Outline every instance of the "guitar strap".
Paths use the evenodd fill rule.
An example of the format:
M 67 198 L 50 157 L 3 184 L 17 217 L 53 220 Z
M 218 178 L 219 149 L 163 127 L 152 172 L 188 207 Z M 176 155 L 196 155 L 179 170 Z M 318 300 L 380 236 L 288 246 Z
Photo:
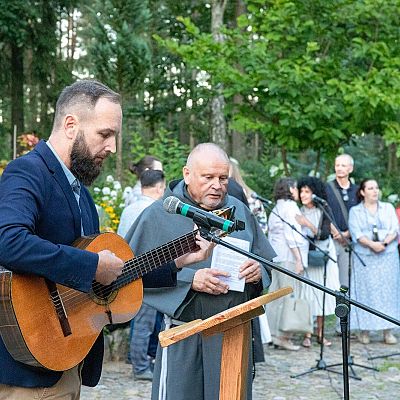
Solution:
M 342 214 L 346 221 L 347 224 L 347 222 L 349 217 L 347 208 L 346 207 L 344 203 L 343 199 L 336 186 L 335 181 L 332 181 L 328 182 L 328 184 L 331 188 L 339 204 Z

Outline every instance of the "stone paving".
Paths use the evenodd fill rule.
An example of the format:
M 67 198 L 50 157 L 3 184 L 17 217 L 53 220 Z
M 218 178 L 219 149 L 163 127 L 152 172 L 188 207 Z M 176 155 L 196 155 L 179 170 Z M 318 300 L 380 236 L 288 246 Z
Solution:
M 258 364 L 253 391 L 253 400 L 337 400 L 343 398 L 343 380 L 342 375 L 322 370 L 294 379 L 290 377 L 316 366 L 320 353 L 320 346 L 316 344 L 314 337 L 312 349 L 302 349 L 296 352 L 275 349 L 271 346 L 264 345 L 266 362 Z M 374 333 L 370 345 L 362 345 L 355 339 L 351 341 L 351 353 L 354 358 L 353 372 L 363 380 L 350 379 L 350 400 L 393 400 L 400 399 L 400 344 L 390 346 L 382 344 L 382 337 Z M 100 384 L 95 388 L 83 388 L 81 400 L 131 400 L 150 399 L 151 383 L 140 381 L 135 381 L 132 376 L 131 366 L 122 361 L 108 361 L 104 363 L 104 368 Z M 323 360 L 328 364 L 341 363 L 341 339 L 330 334 L 328 338 L 332 339 L 333 345 L 324 349 Z M 398 353 L 391 357 L 368 361 L 369 357 Z M 355 365 L 357 363 L 364 366 L 378 367 L 379 372 L 372 371 Z M 333 369 L 339 372 L 343 370 L 341 365 Z M 396 330 L 396 335 L 400 339 L 400 332 Z

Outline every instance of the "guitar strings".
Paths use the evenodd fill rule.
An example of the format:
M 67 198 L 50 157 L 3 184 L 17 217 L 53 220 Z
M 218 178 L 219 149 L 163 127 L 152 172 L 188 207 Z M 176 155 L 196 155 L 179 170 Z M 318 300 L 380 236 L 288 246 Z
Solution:
M 106 298 L 108 296 L 116 290 L 135 280 L 139 277 L 143 275 L 137 273 L 136 268 L 142 271 L 148 272 L 152 270 L 150 268 L 148 271 L 146 267 L 142 268 L 141 265 L 148 264 L 149 260 L 141 264 L 138 261 L 136 266 L 125 268 L 124 274 L 127 274 L 132 271 L 136 274 L 132 274 L 128 276 L 123 277 L 118 283 L 118 285 L 114 286 L 109 291 L 107 286 L 98 285 L 102 287 L 94 294 L 98 296 Z M 58 303 L 64 302 L 64 307 L 67 308 L 72 306 L 76 306 L 84 302 L 88 299 L 90 299 L 90 293 L 77 292 L 72 289 L 69 289 L 61 295 L 61 299 L 58 300 Z M 182 246 L 182 251 L 186 253 L 193 249 L 193 246 Z M 154 263 L 152 269 L 156 268 L 163 264 L 158 261 Z
M 105 296 L 122 287 L 167 262 L 172 261 L 179 256 L 196 249 L 197 245 L 195 241 L 195 237 L 198 231 L 195 230 L 159 247 L 127 261 L 124 264 L 122 275 L 111 285 L 105 286 L 97 282 L 93 282 L 92 289 L 96 295 Z M 90 294 L 77 291 L 73 289 L 69 289 L 61 293 L 58 301 L 53 301 L 56 308 L 62 306 L 62 300 L 65 307 L 73 305 L 77 305 L 87 300 Z M 171 253 L 171 246 L 173 251 Z

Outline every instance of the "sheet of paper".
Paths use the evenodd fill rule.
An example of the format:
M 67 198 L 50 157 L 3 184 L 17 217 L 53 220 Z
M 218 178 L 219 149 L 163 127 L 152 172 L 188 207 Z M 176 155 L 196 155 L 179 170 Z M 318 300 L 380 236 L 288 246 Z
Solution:
M 222 280 L 229 285 L 229 290 L 244 292 L 245 279 L 239 279 L 239 267 L 249 258 L 221 245 L 217 245 L 214 249 L 211 263 L 211 267 L 220 270 L 225 271 L 230 273 L 230 277 L 221 277 Z M 236 238 L 226 237 L 223 240 L 243 250 L 249 251 L 250 244 L 248 241 Z

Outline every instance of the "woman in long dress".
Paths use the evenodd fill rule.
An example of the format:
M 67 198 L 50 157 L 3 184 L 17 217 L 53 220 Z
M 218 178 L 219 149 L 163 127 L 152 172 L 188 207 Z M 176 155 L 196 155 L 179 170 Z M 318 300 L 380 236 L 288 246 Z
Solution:
M 302 230 L 300 225 L 296 220 L 296 215 L 301 214 L 296 202 L 298 199 L 298 192 L 295 180 L 290 178 L 282 178 L 275 184 L 274 196 L 276 204 L 271 213 L 268 220 L 268 238 L 277 255 L 273 260 L 283 267 L 299 274 L 303 274 L 307 253 L 308 243 L 300 234 L 295 232 L 288 224 L 294 226 L 299 233 Z M 286 332 L 281 329 L 285 324 L 283 311 L 284 299 L 279 299 L 265 306 L 272 336 L 272 340 L 275 346 L 287 350 L 297 351 L 300 347 L 291 341 L 292 332 Z M 303 283 L 297 283 L 295 279 L 275 270 L 272 270 L 272 283 L 270 287 L 271 292 L 286 286 L 290 286 L 294 288 L 293 294 L 297 299 Z M 288 223 L 284 223 L 282 219 Z
M 399 226 L 394 207 L 389 203 L 379 201 L 379 187 L 376 181 L 372 179 L 365 179 L 360 184 L 358 193 L 361 203 L 351 208 L 349 215 L 349 227 L 355 250 L 360 256 L 366 265 L 362 265 L 358 257 L 353 257 L 353 267 L 351 279 L 351 297 L 356 300 L 382 312 L 398 319 L 400 313 L 399 304 L 400 298 L 399 291 L 400 283 L 399 260 L 397 245 Z M 369 331 L 383 330 L 384 344 L 397 344 L 397 339 L 390 330 L 396 326 L 391 323 L 372 314 L 353 306 L 351 310 L 351 329 L 360 329 L 359 341 L 364 344 L 370 343 Z
M 326 196 L 325 186 L 322 181 L 317 178 L 307 176 L 298 181 L 299 196 L 302 204 L 301 211 L 303 214 L 296 219 L 303 226 L 303 234 L 312 239 L 314 244 L 324 251 L 328 253 L 331 259 L 327 259 L 326 266 L 326 277 L 324 280 L 324 265 L 314 265 L 309 257 L 308 262 L 308 267 L 305 273 L 307 277 L 315 282 L 334 290 L 338 290 L 340 286 L 338 269 L 336 261 L 336 252 L 333 240 L 330 234 L 330 221 L 320 208 L 317 207 L 312 198 L 313 194 L 325 200 Z M 335 313 L 336 302 L 334 297 L 329 295 L 325 295 L 325 305 L 324 302 L 324 292 L 306 284 L 304 291 L 304 296 L 310 303 L 313 315 L 317 321 L 317 339 L 318 343 L 324 342 L 324 346 L 330 346 L 331 342 L 322 337 L 322 328 L 324 315 L 331 315 Z M 303 341 L 303 347 L 311 347 L 311 334 L 306 334 Z M 310 250 L 313 250 L 314 245 L 310 245 Z

